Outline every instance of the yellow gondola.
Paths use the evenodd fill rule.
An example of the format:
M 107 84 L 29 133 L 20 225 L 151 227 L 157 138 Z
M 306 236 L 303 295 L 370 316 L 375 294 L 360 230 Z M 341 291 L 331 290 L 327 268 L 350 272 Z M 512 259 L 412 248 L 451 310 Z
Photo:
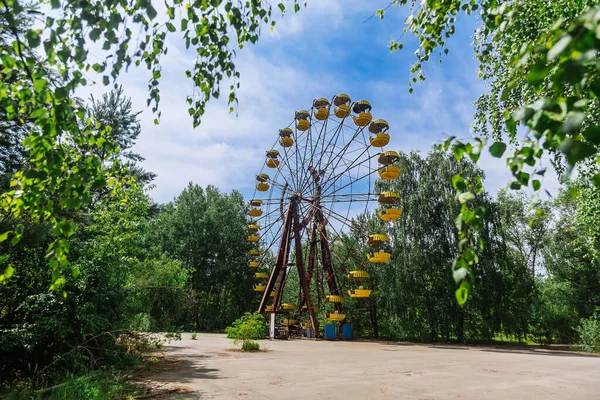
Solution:
M 389 129 L 389 125 L 387 121 L 382 119 L 377 119 L 372 122 L 369 126 L 369 132 L 375 134 L 388 131 Z
M 320 307 L 315 305 L 312 307 L 314 312 L 318 312 L 320 311 Z M 301 308 L 304 310 L 308 310 L 308 309 L 307 305 L 305 305 Z
M 265 272 L 258 272 L 253 275 L 254 280 L 255 279 L 268 279 L 269 277 L 269 275 Z
M 325 298 L 325 302 L 334 303 L 343 303 L 344 301 L 343 296 L 337 295 L 327 295 Z
M 381 119 L 377 119 L 372 122 L 369 126 L 369 132 L 373 134 L 369 139 L 372 146 L 375 147 L 381 147 L 385 146 L 389 143 L 390 137 L 387 132 L 389 129 L 389 125 L 386 120 Z
M 279 153 L 277 150 L 273 149 L 266 152 L 266 156 L 267 158 L 266 163 L 267 167 L 272 168 L 276 168 L 279 166 L 280 162 L 278 159 Z
M 294 145 L 294 141 L 292 138 L 288 137 L 284 137 L 280 139 L 279 142 L 282 147 L 288 148 Z
M 378 195 L 378 202 L 381 204 L 391 204 L 400 199 L 400 195 L 398 193 L 394 192 L 383 192 Z
M 276 292 L 273 290 L 272 292 L 271 290 L 270 297 L 275 297 Z
M 345 320 L 345 314 L 337 313 L 329 313 L 325 314 L 325 319 L 329 321 L 341 321 Z
M 294 326 L 299 324 L 299 321 L 296 319 L 282 319 L 280 323 L 285 326 Z
M 254 233 L 259 231 L 260 227 L 258 225 L 254 224 L 249 224 L 247 227 L 250 232 Z
M 291 137 L 291 136 L 293 132 L 290 128 L 283 128 L 279 130 L 279 134 L 280 138 L 279 142 L 282 147 L 290 147 L 293 145 L 294 141 Z
M 367 241 L 367 245 L 379 245 L 385 242 L 389 242 L 389 238 L 384 234 L 372 234 L 368 236 Z
M 250 215 L 253 217 L 260 217 L 263 213 L 262 209 L 254 208 L 250 210 Z
M 266 289 L 266 285 L 262 284 L 257 284 L 253 286 L 253 290 L 256 292 L 264 292 Z
M 296 112 L 295 116 L 296 122 L 297 120 L 296 128 L 301 131 L 305 131 L 309 129 L 310 125 L 310 113 L 305 110 L 301 110 Z
M 389 142 L 390 138 L 389 134 L 385 133 L 378 133 L 375 135 L 370 137 L 369 139 L 371 146 L 376 147 L 382 147 L 386 146 Z
M 259 240 L 259 236 L 257 235 L 250 235 L 247 237 L 247 241 L 252 243 L 260 241 Z
M 400 156 L 399 155 L 396 151 L 387 151 L 380 153 L 380 154 L 378 158 L 378 162 L 383 165 L 390 165 L 399 160 Z
M 378 173 L 381 179 L 388 180 L 394 180 L 398 178 L 401 172 L 401 171 L 400 167 L 395 166 L 391 165 L 378 169 Z
M 370 263 L 385 263 L 389 261 L 391 257 L 391 254 L 386 252 L 378 252 L 374 253 L 371 253 L 367 254 L 367 257 Z
M 265 174 L 260 174 L 256 176 L 257 183 L 256 188 L 259 191 L 266 191 L 269 189 L 269 185 L 267 182 L 269 179 L 269 175 Z
M 314 115 L 317 120 L 324 120 L 328 118 L 329 116 L 329 105 L 330 105 L 329 101 L 325 98 L 320 98 L 315 100 L 314 99 L 313 106 L 315 109 Z
M 290 311 L 297 310 L 298 308 L 297 304 L 285 303 L 283 304 L 281 304 L 280 309 L 282 311 Z
M 347 277 L 348 279 L 353 280 L 362 279 L 366 279 L 370 278 L 370 276 L 368 272 L 363 270 L 357 270 L 355 271 L 350 271 Z
M 252 249 L 248 251 L 248 256 L 260 256 L 260 250 L 254 249 Z
M 366 298 L 370 297 L 371 291 L 372 290 L 362 289 L 349 289 L 348 292 L 351 298 Z
M 273 310 L 273 305 L 266 305 L 265 310 L 267 312 L 272 312 Z
M 372 119 L 372 116 L 370 112 L 372 108 L 369 102 L 365 100 L 361 100 L 357 102 L 352 106 L 352 111 L 357 115 L 354 119 L 355 124 L 360 127 L 364 127 L 370 123 Z
M 254 199 L 250 200 L 250 205 L 254 207 L 261 207 L 263 203 L 262 200 L 257 199 Z
M 390 209 L 384 209 L 378 212 L 379 217 L 383 220 L 385 221 L 389 221 L 396 220 L 400 218 L 402 214 L 402 210 L 393 208 L 388 208 Z
M 351 101 L 350 97 L 346 94 L 339 94 L 334 98 L 333 103 L 336 107 L 334 110 L 334 114 L 341 119 L 348 117 L 350 114 L 350 105 Z
M 261 262 L 253 261 L 249 261 L 248 263 L 248 267 L 251 268 L 256 269 L 254 268 L 259 268 L 261 264 L 259 263 Z

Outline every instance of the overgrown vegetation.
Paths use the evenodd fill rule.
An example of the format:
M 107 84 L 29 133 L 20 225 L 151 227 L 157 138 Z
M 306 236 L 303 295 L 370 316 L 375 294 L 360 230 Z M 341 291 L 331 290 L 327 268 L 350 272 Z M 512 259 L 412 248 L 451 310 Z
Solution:
M 579 172 L 579 185 L 570 185 L 572 191 L 578 191 L 580 186 L 598 192 L 600 185 L 600 114 L 598 105 L 600 70 L 597 54 L 600 49 L 600 4 L 598 0 L 581 1 L 559 0 L 516 0 L 512 1 L 490 0 L 423 1 L 406 19 L 407 27 L 418 39 L 417 60 L 412 66 L 413 82 L 425 79 L 421 67 L 438 51 L 449 52 L 448 40 L 455 33 L 456 21 L 462 15 L 480 14 L 480 27 L 476 30 L 475 55 L 480 64 L 480 75 L 491 87 L 476 103 L 475 135 L 471 140 L 448 138 L 440 147 L 453 153 L 458 161 L 466 157 L 476 163 L 486 148 L 489 136 L 495 141 L 488 148 L 493 157 L 503 157 L 509 143 L 515 148 L 505 161 L 515 180 L 509 186 L 515 190 L 530 186 L 535 193 L 534 202 L 539 196 L 547 166 L 543 166 L 544 159 L 551 158 L 551 165 L 566 182 L 576 168 Z M 452 266 L 453 275 L 458 287 L 456 297 L 459 304 L 465 305 L 475 280 L 474 269 L 478 261 L 478 254 L 485 244 L 480 238 L 485 208 L 471 201 L 484 190 L 477 176 L 467 180 L 458 172 L 451 179 L 462 206 L 455 222 L 459 231 L 458 254 Z M 588 214 L 582 221 L 594 242 L 599 235 L 597 214 Z M 518 138 L 519 126 L 528 133 L 525 138 Z M 393 40 L 390 48 L 397 51 L 403 47 Z M 405 6 L 409 0 L 399 0 L 391 4 Z M 384 9 L 376 13 L 384 18 Z
M 227 327 L 225 330 L 227 337 L 234 340 L 234 344 L 238 345 L 241 344 L 241 351 L 256 351 L 260 349 L 260 344 L 253 340 L 263 339 L 267 328 L 264 316 L 256 312 L 253 313 L 247 312 L 240 318 L 234 321 L 231 326 Z
M 150 69 L 149 104 L 159 119 L 160 56 L 166 53 L 167 35 L 181 31 L 186 45 L 200 56 L 187 72 L 200 96 L 187 98 L 194 124 L 199 124 L 209 97 L 219 98 L 221 81 L 232 78 L 228 103 L 235 105 L 238 73 L 230 43 L 235 35 L 237 47 L 258 41 L 262 25 L 273 26 L 271 5 L 262 2 L 176 1 L 160 16 L 150 2 L 110 2 L 41 1 L 41 7 L 16 0 L 0 0 L 0 355 L 0 384 L 3 390 L 17 387 L 23 393 L 47 393 L 53 397 L 118 398 L 130 390 L 117 370 L 134 366 L 143 352 L 159 347 L 163 339 L 145 332 L 194 330 L 227 331 L 228 336 L 242 343 L 242 350 L 256 350 L 266 330 L 263 315 L 244 313 L 256 307 L 251 274 L 246 266 L 245 205 L 240 192 L 223 193 L 214 187 L 203 188 L 191 183 L 170 203 L 158 205 L 146 194 L 154 175 L 139 166 L 142 156 L 130 151 L 141 131 L 138 116 L 126 94 L 118 87 L 99 99 L 76 99 L 76 89 L 87 85 L 92 70 L 105 86 L 116 80 L 125 67 L 143 65 Z M 367 301 L 350 301 L 346 306 L 357 334 L 431 340 L 490 341 L 499 336 L 546 343 L 580 341 L 586 351 L 599 351 L 600 324 L 595 310 L 600 304 L 600 191 L 598 115 L 600 19 L 597 1 L 480 1 L 423 1 L 407 27 L 419 37 L 418 64 L 414 66 L 415 82 L 422 77 L 421 66 L 439 49 L 444 49 L 460 13 L 481 13 L 482 21 L 475 48 L 482 76 L 492 87 L 477 103 L 476 135 L 472 141 L 449 139 L 443 146 L 452 156 L 434 150 L 428 157 L 404 153 L 399 163 L 404 172 L 393 188 L 402 194 L 403 218 L 384 227 L 373 214 L 360 215 L 356 223 L 387 233 L 395 245 L 391 263 L 372 269 L 374 296 Z M 485 192 L 483 173 L 475 166 L 490 137 L 494 140 L 488 151 L 500 157 L 513 145 L 507 164 L 514 176 L 513 189 L 530 186 L 538 193 L 543 185 L 542 157 L 550 157 L 558 173 L 578 170 L 577 178 L 565 185 L 558 197 L 531 206 L 523 193 L 504 191 L 495 198 Z M 350 268 L 364 259 L 362 238 L 350 232 L 334 245 Z M 90 42 L 103 41 L 100 62 L 88 60 Z M 522 130 L 529 132 L 524 141 L 516 135 Z M 134 40 L 133 30 L 141 29 L 140 40 Z M 452 280 L 460 284 L 455 294 Z
M 592 352 L 600 352 L 600 318 L 597 313 L 596 315 L 590 317 L 585 319 L 582 319 L 580 325 L 576 329 L 580 337 L 582 346 L 585 351 Z

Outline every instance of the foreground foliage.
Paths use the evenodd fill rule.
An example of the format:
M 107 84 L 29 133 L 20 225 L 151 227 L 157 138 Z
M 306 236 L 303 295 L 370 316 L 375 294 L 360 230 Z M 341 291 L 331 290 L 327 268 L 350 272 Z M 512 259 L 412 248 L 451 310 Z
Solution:
M 153 2 L 119 1 L 95 1 L 89 2 L 46 0 L 34 5 L 18 0 L 1 0 L 0 5 L 0 122 L 4 129 L 18 130 L 26 149 L 27 169 L 19 169 L 10 179 L 11 183 L 0 198 L 0 206 L 4 212 L 17 218 L 26 215 L 36 221 L 49 224 L 51 228 L 46 262 L 52 271 L 50 282 L 54 290 L 63 289 L 68 274 L 77 276 L 77 269 L 69 264 L 69 240 L 78 225 L 71 215 L 92 205 L 94 192 L 100 189 L 116 192 L 131 182 L 121 179 L 121 162 L 103 163 L 120 151 L 122 144 L 114 140 L 113 123 L 103 124 L 97 113 L 91 113 L 74 97 L 79 88 L 99 82 L 107 86 L 130 67 L 144 66 L 151 76 L 148 87 L 148 104 L 159 120 L 161 56 L 167 53 L 169 36 L 177 32 L 182 34 L 186 49 L 196 52 L 198 57 L 185 73 L 196 90 L 187 99 L 195 127 L 199 124 L 208 99 L 220 97 L 221 82 L 229 83 L 228 100 L 230 105 L 235 105 L 239 74 L 234 63 L 235 49 L 258 40 L 263 25 L 273 27 L 272 5 L 261 1 L 238 2 L 218 0 L 211 1 L 197 0 L 185 4 L 179 0 L 165 4 L 160 16 Z M 26 226 L 19 224 L 0 233 L 0 240 L 18 244 Z M 10 279 L 15 269 L 9 265 L 3 267 L 0 281 Z M 286 5 L 279 3 L 277 11 L 283 13 Z M 294 11 L 300 8 L 294 0 Z M 33 18 L 39 19 L 34 27 Z
M 480 65 L 480 75 L 492 88 L 476 102 L 475 137 L 468 141 L 448 138 L 440 148 L 452 151 L 458 161 L 464 158 L 477 162 L 485 148 L 495 157 L 502 157 L 507 149 L 507 142 L 514 146 L 514 151 L 507 158 L 507 165 L 514 178 L 509 187 L 516 190 L 529 186 L 536 192 L 542 190 L 545 170 L 543 159 L 553 158 L 552 166 L 566 181 L 577 166 L 582 170 L 583 185 L 600 188 L 600 114 L 598 104 L 600 89 L 598 53 L 600 49 L 600 4 L 597 0 L 581 1 L 559 0 L 520 0 L 510 1 L 488 0 L 451 0 L 447 1 L 425 1 L 406 19 L 407 27 L 418 39 L 417 62 L 412 65 L 413 82 L 425 79 L 421 68 L 439 49 L 448 54 L 448 40 L 455 32 L 456 21 L 463 14 L 479 14 L 481 27 L 476 31 L 475 52 Z M 474 269 L 485 243 L 478 234 L 483 228 L 481 224 L 485 208 L 473 205 L 473 199 L 483 191 L 479 178 L 466 179 L 459 173 L 451 179 L 462 206 L 455 223 L 459 231 L 458 254 L 452 268 L 454 279 L 459 286 L 456 292 L 457 303 L 465 305 L 474 281 Z M 588 216 L 587 225 L 598 227 L 598 213 Z M 518 139 L 519 126 L 528 132 L 525 139 Z M 392 40 L 391 50 L 399 50 L 403 46 Z M 392 5 L 406 5 L 408 0 L 393 1 Z M 490 134 L 495 141 L 488 149 L 487 140 Z M 384 18 L 384 9 L 376 13 Z

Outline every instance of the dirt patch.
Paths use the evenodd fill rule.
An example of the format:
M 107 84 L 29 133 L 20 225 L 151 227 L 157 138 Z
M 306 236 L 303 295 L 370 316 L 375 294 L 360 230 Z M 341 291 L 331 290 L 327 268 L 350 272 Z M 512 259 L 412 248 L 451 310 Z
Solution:
M 138 386 L 142 389 L 142 394 L 135 399 L 167 399 L 174 395 L 191 393 L 196 392 L 194 388 L 180 383 L 166 382 L 155 379 L 155 377 L 168 375 L 171 373 L 175 373 L 183 368 L 186 368 L 189 363 L 188 359 L 163 353 L 154 353 L 146 358 L 145 369 L 134 374 L 130 380 L 134 384 Z

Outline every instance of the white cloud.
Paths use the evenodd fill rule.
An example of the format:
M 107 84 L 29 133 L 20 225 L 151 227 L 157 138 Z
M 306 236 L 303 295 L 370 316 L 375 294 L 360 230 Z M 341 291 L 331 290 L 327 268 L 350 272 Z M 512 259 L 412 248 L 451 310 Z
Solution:
M 247 197 L 251 195 L 255 176 L 264 164 L 264 152 L 276 141 L 278 129 L 291 123 L 296 110 L 310 107 L 312 100 L 317 97 L 330 97 L 339 92 L 348 92 L 356 101 L 362 95 L 373 103 L 375 117 L 387 119 L 391 125 L 392 142 L 390 147 L 406 151 L 413 149 L 428 151 L 434 141 L 440 141 L 445 134 L 467 137 L 473 113 L 472 102 L 483 89 L 476 76 L 472 60 L 460 61 L 461 73 L 443 75 L 452 64 L 433 67 L 428 73 L 428 80 L 416 86 L 414 94 L 408 95 L 408 69 L 412 58 L 402 61 L 400 52 L 389 57 L 383 38 L 391 38 L 397 27 L 398 13 L 381 22 L 375 19 L 367 24 L 361 23 L 379 7 L 368 2 L 349 5 L 343 0 L 310 3 L 297 14 L 289 9 L 282 21 L 278 20 L 274 33 L 265 33 L 257 46 L 247 46 L 237 54 L 236 64 L 241 73 L 241 86 L 238 91 L 239 103 L 235 114 L 231 114 L 226 100 L 229 83 L 224 84 L 221 92 L 222 100 L 210 102 L 199 127 L 193 128 L 185 98 L 193 90 L 191 81 L 185 78 L 185 70 L 191 67 L 196 54 L 192 51 L 186 51 L 176 37 L 169 37 L 169 53 L 162 59 L 161 104 L 162 117 L 160 125 L 154 125 L 152 112 L 146 106 L 148 72 L 143 67 L 133 68 L 119 79 L 128 96 L 132 97 L 135 109 L 142 110 L 142 133 L 134 150 L 145 156 L 144 168 L 159 174 L 152 194 L 158 202 L 170 201 L 191 181 L 203 185 L 214 184 L 225 190 L 240 188 Z M 510 176 L 502 161 L 483 156 L 480 164 L 489 176 L 486 185 L 493 192 L 504 185 Z M 379 63 L 398 63 L 398 73 L 384 81 L 377 70 L 371 70 L 359 63 L 374 53 L 380 54 Z M 81 91 L 80 96 L 87 98 L 91 92 L 97 97 L 106 89 L 101 86 L 93 86 Z M 338 37 L 362 38 L 359 43 L 351 42 L 338 46 Z M 348 59 L 334 69 L 329 63 Z M 376 23 L 375 32 L 380 28 L 384 33 L 371 34 Z

